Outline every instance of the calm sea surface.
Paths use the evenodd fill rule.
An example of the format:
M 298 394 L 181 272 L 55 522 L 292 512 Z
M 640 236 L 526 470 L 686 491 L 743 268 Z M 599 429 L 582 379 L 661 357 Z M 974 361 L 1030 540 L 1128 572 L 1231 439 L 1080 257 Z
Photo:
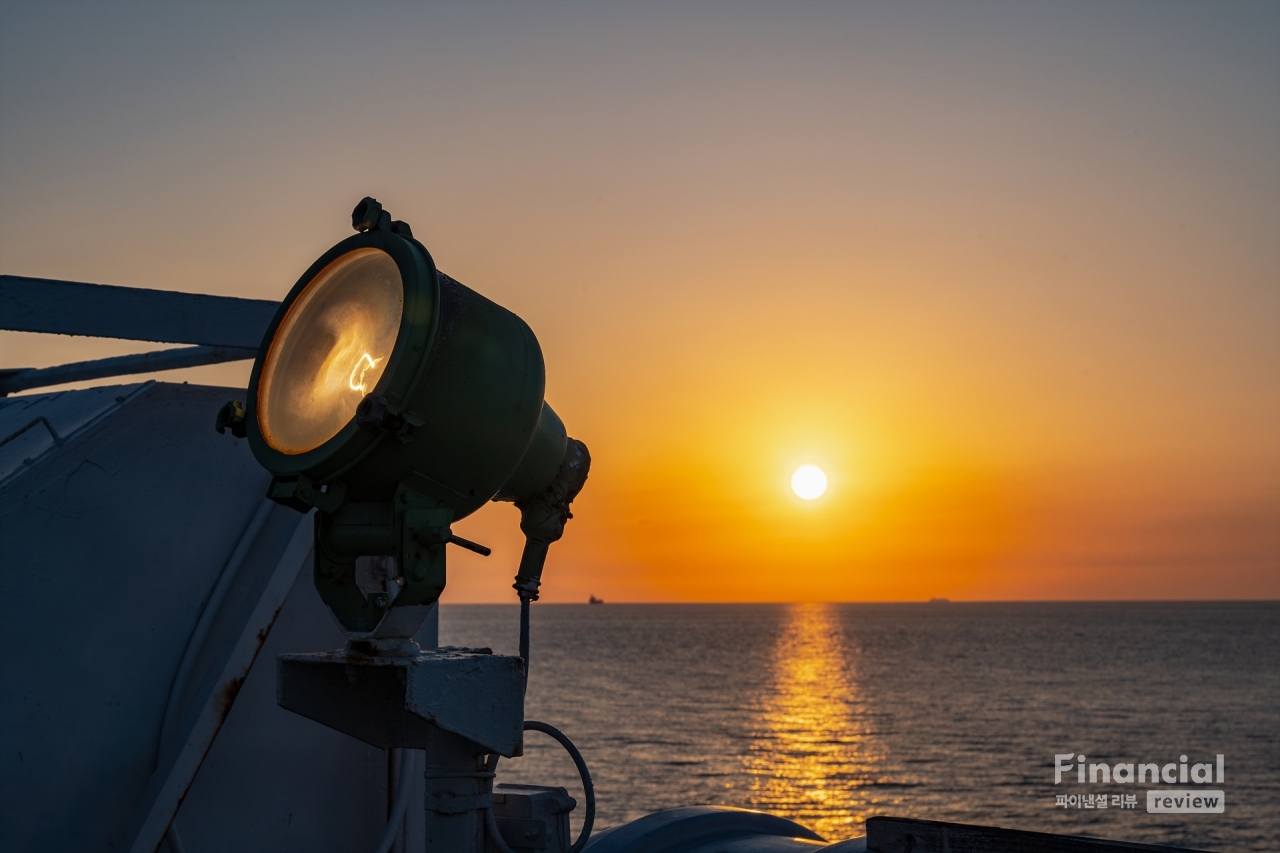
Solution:
M 659 809 L 696 804 L 722 804 L 756 808 L 787 816 L 834 840 L 862 834 L 867 816 L 889 814 L 1222 850 L 1280 850 L 1280 604 L 1097 604 L 741 605 L 533 605 L 531 680 L 525 716 L 558 725 L 579 745 L 593 773 L 598 797 L 597 827 L 608 827 Z M 1199 787 L 1225 790 L 1224 814 L 1162 815 L 1145 813 L 1147 784 L 1075 784 L 1073 773 L 1054 786 L 1054 753 L 1083 753 L 1092 762 L 1206 762 L 1225 754 L 1225 783 Z M 442 608 L 441 643 L 515 653 L 518 631 L 516 606 L 454 606 Z M 559 784 L 580 792 L 571 761 L 549 739 L 531 733 L 524 758 L 501 762 L 498 781 Z M 1056 794 L 1136 794 L 1137 809 L 1060 808 Z

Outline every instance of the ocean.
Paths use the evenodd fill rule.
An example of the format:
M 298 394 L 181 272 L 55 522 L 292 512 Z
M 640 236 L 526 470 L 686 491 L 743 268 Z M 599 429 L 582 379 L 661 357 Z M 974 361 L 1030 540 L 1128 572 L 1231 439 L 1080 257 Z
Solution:
M 792 818 L 832 841 L 863 834 L 866 817 L 884 814 L 1221 850 L 1280 850 L 1280 603 L 942 603 L 925 604 L 583 605 L 534 604 L 527 717 L 557 725 L 577 743 L 591 770 L 598 800 L 596 828 L 606 828 L 663 808 L 704 804 L 755 808 Z M 1055 754 L 1085 755 L 1089 763 L 1214 763 L 1223 754 L 1225 781 L 1208 785 L 1079 784 L 1073 768 L 1055 785 Z M 519 631 L 517 606 L 447 605 L 442 608 L 440 643 L 515 653 Z M 500 762 L 497 781 L 563 785 L 582 801 L 572 761 L 547 737 L 530 732 L 524 757 Z M 1224 811 L 1217 814 L 1148 814 L 1146 792 L 1156 788 L 1224 790 Z M 1105 810 L 1081 805 L 1104 794 Z

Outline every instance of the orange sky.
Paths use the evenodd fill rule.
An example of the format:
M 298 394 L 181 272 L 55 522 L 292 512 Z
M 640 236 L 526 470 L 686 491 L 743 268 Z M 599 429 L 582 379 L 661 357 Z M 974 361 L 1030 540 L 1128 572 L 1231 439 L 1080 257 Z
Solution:
M 548 362 L 548 398 L 594 455 L 593 474 L 545 575 L 544 600 L 778 600 L 1272 598 L 1280 596 L 1280 162 L 1280 15 L 1265 5 L 1074 6 L 821 6 L 471 7 L 331 6 L 301 17 L 299 6 L 0 7 L 0 272 L 277 299 L 321 251 L 346 235 L 349 208 L 368 193 L 413 225 L 443 270 L 522 315 L 538 334 Z M 513 508 L 496 504 L 458 525 L 458 533 L 494 546 L 494 557 L 454 556 L 445 601 L 506 601 L 520 542 Z M 0 365 L 38 365 L 140 350 L 140 345 L 0 333 Z M 807 461 L 826 469 L 832 487 L 813 504 L 789 493 L 790 472 Z M 234 364 L 169 375 L 190 381 L 243 384 L 248 367 Z

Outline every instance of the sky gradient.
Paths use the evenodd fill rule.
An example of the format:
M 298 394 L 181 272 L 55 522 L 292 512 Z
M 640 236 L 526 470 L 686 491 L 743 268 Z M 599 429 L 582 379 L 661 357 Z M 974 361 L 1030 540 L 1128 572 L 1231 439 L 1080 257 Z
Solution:
M 444 271 L 521 315 L 538 334 L 548 364 L 547 398 L 593 453 L 593 473 L 544 575 L 545 601 L 657 601 L 1280 598 L 1280 6 L 1273 3 L 655 4 L 0 4 L 0 273 L 278 299 L 319 254 L 349 233 L 349 209 L 366 194 L 412 225 Z M 520 541 L 513 508 L 494 504 L 456 528 L 496 550 L 491 559 L 454 553 L 445 601 L 507 601 Z M 0 333 L 0 365 L 39 366 L 148 348 L 141 344 Z M 789 476 L 800 463 L 820 464 L 832 484 L 811 504 L 790 494 Z M 247 364 L 183 371 L 164 378 L 243 386 Z

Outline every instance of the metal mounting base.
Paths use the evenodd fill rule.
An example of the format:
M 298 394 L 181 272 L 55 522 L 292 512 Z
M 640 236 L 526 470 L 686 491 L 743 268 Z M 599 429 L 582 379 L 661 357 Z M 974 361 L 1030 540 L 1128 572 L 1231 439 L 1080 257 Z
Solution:
M 430 749 L 442 730 L 474 743 L 477 754 L 496 753 L 510 758 L 521 753 L 523 729 L 524 663 L 520 658 L 492 654 L 487 650 L 441 648 L 400 656 L 371 656 L 348 650 L 278 656 L 278 705 L 380 748 Z

